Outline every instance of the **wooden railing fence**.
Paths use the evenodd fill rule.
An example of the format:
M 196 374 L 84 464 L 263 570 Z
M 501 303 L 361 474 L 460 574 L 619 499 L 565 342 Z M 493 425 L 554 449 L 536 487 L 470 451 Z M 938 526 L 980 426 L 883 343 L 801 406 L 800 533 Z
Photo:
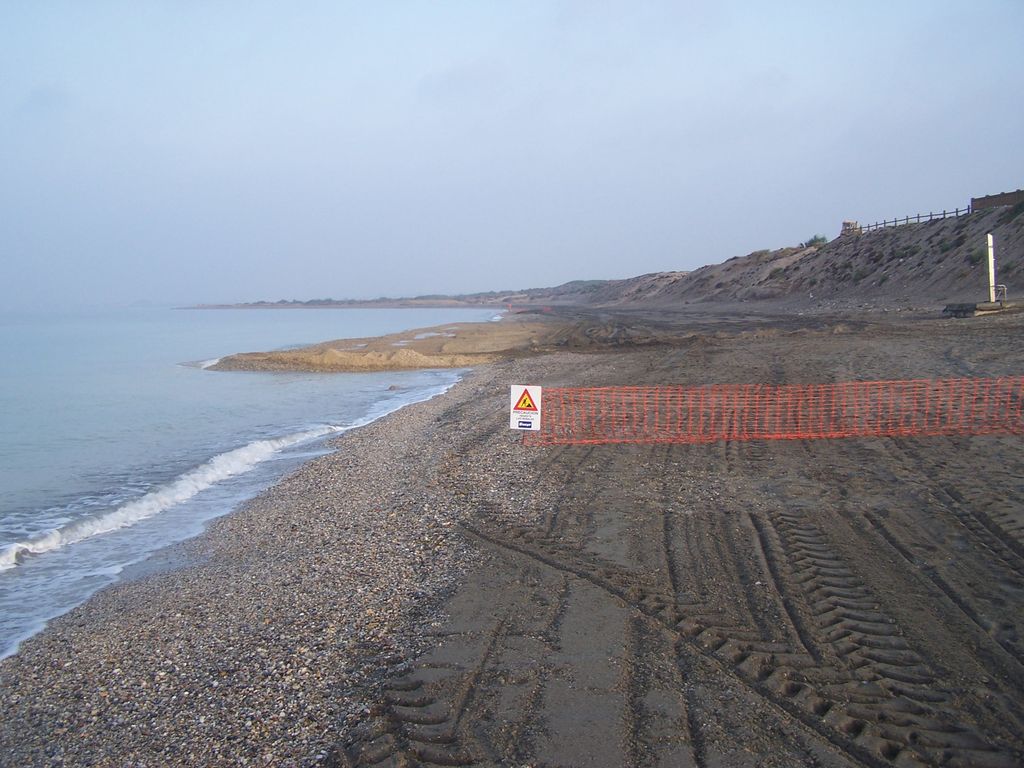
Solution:
M 957 208 L 952 211 L 943 210 L 941 213 L 937 212 L 930 212 L 926 214 L 920 213 L 913 216 L 908 215 L 902 218 L 898 218 L 891 220 L 885 220 L 867 225 L 859 225 L 860 233 L 868 232 L 888 227 L 903 226 L 912 223 L 918 223 L 943 219 L 949 217 L 957 217 L 971 213 L 971 209 L 969 205 L 966 209 Z

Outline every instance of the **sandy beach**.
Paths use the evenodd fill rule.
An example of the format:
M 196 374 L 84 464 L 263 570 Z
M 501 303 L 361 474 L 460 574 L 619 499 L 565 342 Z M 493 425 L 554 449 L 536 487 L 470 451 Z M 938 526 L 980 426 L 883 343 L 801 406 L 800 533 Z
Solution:
M 336 440 L 336 451 L 309 463 L 244 507 L 61 618 L 0 664 L 0 764 L 24 766 L 442 765 L 735 766 L 1020 765 L 1024 755 L 1024 532 L 1024 466 L 1018 437 L 898 438 L 670 445 L 526 448 L 507 428 L 508 384 L 777 383 L 1017 374 L 1022 370 L 1021 314 L 965 322 L 928 316 L 758 317 L 695 311 L 566 315 L 554 334 L 507 344 L 445 395 L 404 409 Z
M 1024 768 L 1024 0 L 969 3 L 565 2 L 39 2 L 0 1 L 0 366 L 0 768 Z

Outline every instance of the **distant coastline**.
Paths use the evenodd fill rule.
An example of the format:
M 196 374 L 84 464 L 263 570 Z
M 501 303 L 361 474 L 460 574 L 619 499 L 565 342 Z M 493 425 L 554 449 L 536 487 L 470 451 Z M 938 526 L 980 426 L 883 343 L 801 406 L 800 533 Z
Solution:
M 179 309 L 271 309 L 378 308 L 499 308 L 506 309 L 511 305 L 527 306 L 568 305 L 588 305 L 601 298 L 599 293 L 630 282 L 609 280 L 576 280 L 553 287 L 496 291 L 462 294 L 433 294 L 410 297 L 379 297 L 372 299 L 338 299 L 328 298 L 303 300 L 287 299 L 238 303 L 220 303 L 191 305 Z
M 267 301 L 227 304 L 199 304 L 179 307 L 175 309 L 200 310 L 265 309 L 343 309 L 386 308 L 390 309 L 419 308 L 429 309 L 434 308 L 505 308 L 507 303 L 500 300 L 482 300 L 447 297 L 430 298 L 353 300 L 321 300 L 301 301 L 297 300 L 272 302 Z
M 974 302 L 983 297 L 987 286 L 984 261 L 986 238 L 990 233 L 1001 246 L 998 261 L 1000 282 L 1009 283 L 1009 294 L 1019 295 L 1023 267 L 1020 244 L 1024 235 L 1024 202 L 1013 206 L 984 208 L 962 215 L 908 223 L 840 236 L 828 242 L 820 235 L 796 246 L 757 251 L 689 271 L 664 271 L 611 280 L 575 280 L 552 287 L 447 295 L 435 294 L 403 298 L 282 300 L 232 304 L 200 304 L 192 309 L 396 308 L 502 308 L 514 311 L 552 307 L 601 308 L 677 308 L 689 304 L 741 302 L 757 302 L 790 312 L 803 311 L 939 309 L 950 302 Z

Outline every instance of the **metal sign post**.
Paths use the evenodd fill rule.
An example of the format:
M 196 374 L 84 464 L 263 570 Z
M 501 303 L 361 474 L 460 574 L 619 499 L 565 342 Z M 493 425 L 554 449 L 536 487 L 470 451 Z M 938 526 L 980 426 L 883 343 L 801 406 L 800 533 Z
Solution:
M 990 232 L 987 236 L 988 277 L 989 283 L 989 297 L 988 301 L 995 304 L 996 298 L 996 279 L 993 235 Z

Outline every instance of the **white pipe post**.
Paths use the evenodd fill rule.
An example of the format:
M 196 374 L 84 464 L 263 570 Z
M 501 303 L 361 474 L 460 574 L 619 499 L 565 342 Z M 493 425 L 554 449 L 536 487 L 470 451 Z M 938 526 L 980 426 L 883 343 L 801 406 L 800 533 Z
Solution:
M 989 292 L 989 303 L 995 303 L 996 297 L 996 281 L 995 268 L 994 247 L 993 236 L 990 232 L 987 236 L 988 266 Z

